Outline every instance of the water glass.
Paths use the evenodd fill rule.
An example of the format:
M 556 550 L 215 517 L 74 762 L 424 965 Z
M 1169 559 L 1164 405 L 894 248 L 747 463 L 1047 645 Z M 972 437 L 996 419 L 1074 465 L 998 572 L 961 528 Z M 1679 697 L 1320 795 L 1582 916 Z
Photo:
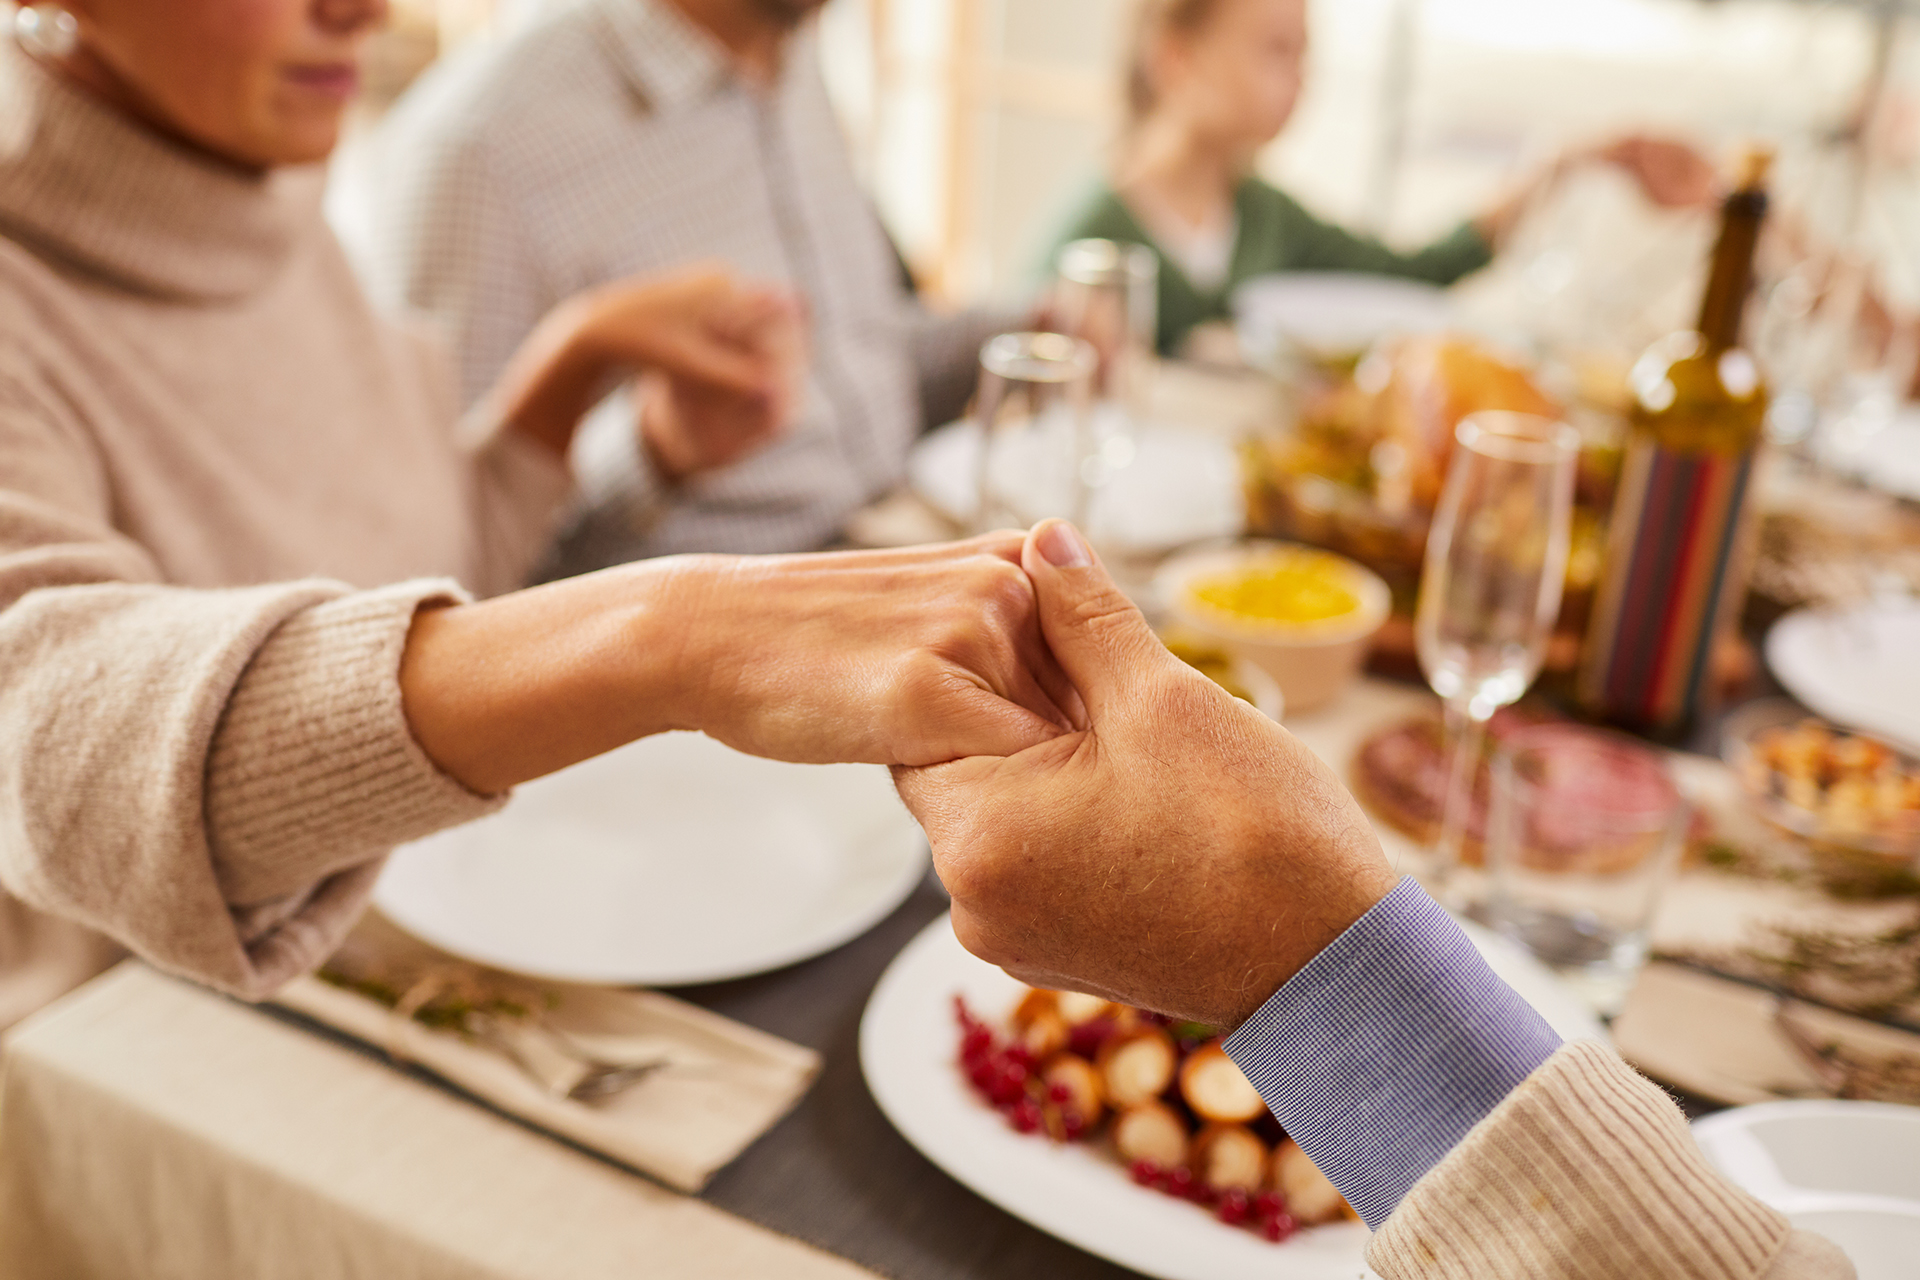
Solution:
M 976 465 L 975 531 L 1025 527 L 1050 516 L 1064 516 L 1085 528 L 1088 490 L 1083 463 L 1091 451 L 1092 388 L 1097 356 L 1089 343 L 1059 333 L 1029 332 L 997 335 L 981 349 L 981 375 L 974 409 L 980 441 Z
M 1157 331 L 1158 258 L 1147 246 L 1100 239 L 1080 239 L 1063 246 L 1056 261 L 1057 276 L 1052 301 L 1055 322 L 1062 331 L 1092 343 L 1102 360 L 1096 386 L 1100 399 L 1116 404 L 1124 420 L 1123 429 L 1143 423 L 1148 408 Z
M 1603 1018 L 1617 1014 L 1647 954 L 1649 927 L 1661 892 L 1684 846 L 1690 815 L 1661 754 L 1620 735 L 1564 725 L 1542 725 L 1507 735 L 1493 763 L 1487 853 L 1490 882 L 1483 918 L 1550 967 Z
M 1569 554 L 1578 432 L 1561 421 L 1520 413 L 1484 412 L 1462 419 L 1456 430 L 1456 446 L 1429 533 L 1415 617 L 1416 652 L 1424 673 L 1446 708 L 1452 760 L 1430 885 L 1444 903 L 1466 908 L 1457 874 L 1486 724 L 1496 710 L 1519 699 L 1538 674 L 1558 616 Z

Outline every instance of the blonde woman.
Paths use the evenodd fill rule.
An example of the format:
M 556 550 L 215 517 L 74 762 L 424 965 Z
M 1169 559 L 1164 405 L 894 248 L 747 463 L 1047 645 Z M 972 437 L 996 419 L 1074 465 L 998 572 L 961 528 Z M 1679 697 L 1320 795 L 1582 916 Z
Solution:
M 371 312 L 319 215 L 319 165 L 333 145 L 383 0 L 71 0 L 13 12 L 0 61 L 0 883 L 0 1023 L 11 1021 L 131 948 L 163 966 L 252 998 L 322 959 L 354 919 L 390 846 L 492 810 L 511 786 L 644 734 L 697 728 L 744 750 L 791 759 L 920 763 L 1048 738 L 1072 698 L 1040 643 L 1014 539 L 882 555 L 665 559 L 516 593 L 569 489 L 563 456 L 579 414 L 615 375 L 643 367 L 671 380 L 665 414 L 641 425 L 648 444 L 718 463 L 776 432 L 786 416 L 797 331 L 790 302 L 709 272 L 610 286 L 562 303 L 533 333 L 479 413 L 456 430 L 451 380 L 434 350 Z
M 1300 95 L 1309 40 L 1307 0 L 1142 0 L 1126 70 L 1127 123 L 1110 179 L 1097 185 L 1069 220 L 1059 241 L 1096 237 L 1148 245 L 1160 259 L 1158 340 L 1163 352 L 1175 352 L 1195 325 L 1227 316 L 1232 290 L 1252 276 L 1288 270 L 1332 270 L 1374 273 L 1449 284 L 1487 264 L 1532 193 L 1564 165 L 1588 161 L 1615 163 L 1633 176 L 1650 199 L 1667 206 L 1700 203 L 1710 196 L 1712 173 L 1706 162 L 1682 144 L 1636 137 L 1569 154 L 1503 201 L 1426 247 L 1405 253 L 1316 217 L 1292 197 L 1254 175 L 1254 159 L 1286 127 Z

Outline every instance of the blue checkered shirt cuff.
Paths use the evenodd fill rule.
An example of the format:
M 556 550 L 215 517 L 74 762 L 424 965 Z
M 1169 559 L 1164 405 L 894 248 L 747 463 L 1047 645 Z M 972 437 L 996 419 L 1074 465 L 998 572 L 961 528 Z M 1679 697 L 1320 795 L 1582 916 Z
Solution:
M 1489 968 L 1461 927 L 1409 877 L 1400 884 L 1286 982 L 1223 1046 L 1260 1093 L 1283 1127 L 1373 1229 L 1379 1227 L 1414 1184 L 1562 1044 L 1558 1036 L 1535 1011 Z

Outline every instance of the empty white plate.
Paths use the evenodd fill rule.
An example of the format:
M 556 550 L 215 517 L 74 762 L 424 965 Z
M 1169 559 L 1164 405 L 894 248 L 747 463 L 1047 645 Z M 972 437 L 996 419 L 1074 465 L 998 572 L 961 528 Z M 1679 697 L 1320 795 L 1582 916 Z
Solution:
M 1234 292 L 1232 306 L 1243 350 L 1256 355 L 1272 351 L 1282 339 L 1316 356 L 1335 357 L 1359 354 L 1384 337 L 1442 331 L 1458 320 L 1446 290 L 1432 284 L 1375 275 L 1340 272 L 1289 272 L 1251 278 Z
M 947 916 L 933 922 L 898 954 L 875 987 L 860 1025 L 862 1071 L 880 1108 L 908 1141 L 954 1178 L 1015 1216 L 1088 1252 L 1161 1280 L 1353 1280 L 1370 1274 L 1364 1263 L 1367 1229 L 1351 1221 L 1307 1229 L 1279 1245 L 1217 1222 L 1206 1209 L 1133 1184 L 1115 1159 L 1087 1143 L 1058 1144 L 1016 1132 L 968 1087 L 956 1063 L 958 1035 L 952 1008 L 954 994 L 963 995 L 976 1014 L 992 1022 L 1002 1021 L 1023 988 L 1003 971 L 972 956 L 956 941 Z M 1493 967 L 1566 1038 L 1602 1039 L 1600 1026 L 1554 977 L 1511 943 L 1468 924 L 1468 932 Z
M 677 733 L 651 737 L 521 787 L 502 812 L 404 847 L 395 853 L 374 890 L 377 907 L 416 936 L 466 959 L 549 979 L 616 984 L 673 985 L 722 980 L 770 970 L 828 951 L 870 928 L 903 901 L 924 874 L 927 856 L 920 831 L 896 797 L 885 769 L 866 765 L 797 766 L 748 757 L 699 734 Z
M 1883 737 L 1909 751 L 1920 752 L 1920 600 L 1904 599 L 1829 611 L 1799 610 L 1779 620 L 1766 638 L 1766 656 L 1773 673 L 1794 697 L 1827 719 Z
M 1824 1235 L 1848 1254 L 1862 1280 L 1909 1280 L 1920 1271 L 1920 1107 L 1851 1101 L 1785 1101 L 1730 1109 L 1695 1121 L 1693 1132 L 1711 1162 L 1736 1183 L 1785 1214 L 1795 1226 Z
M 1216 436 L 1149 424 L 1118 447 L 1110 480 L 1091 495 L 1087 532 L 1096 541 L 1143 553 L 1167 551 L 1191 542 L 1239 533 L 1245 518 L 1238 463 L 1230 443 Z M 1029 520 L 1070 513 L 1074 443 L 1070 419 L 1044 424 L 996 452 L 995 482 Z M 978 509 L 979 432 L 976 423 L 963 419 L 933 431 L 915 446 L 908 460 L 909 481 L 914 490 L 945 517 L 970 526 Z

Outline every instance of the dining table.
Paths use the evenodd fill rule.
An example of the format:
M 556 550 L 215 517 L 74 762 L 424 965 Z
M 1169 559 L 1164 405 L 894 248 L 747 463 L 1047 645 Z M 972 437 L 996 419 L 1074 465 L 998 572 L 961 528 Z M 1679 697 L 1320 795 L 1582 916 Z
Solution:
M 378 1276 L 491 1278 L 760 1275 L 829 1280 L 875 1275 L 905 1280 L 1116 1280 L 1136 1273 L 1050 1235 L 957 1182 L 901 1135 L 878 1107 L 863 1075 L 858 1041 L 866 1002 L 894 957 L 950 906 L 930 869 L 894 909 L 857 937 L 811 958 L 750 977 L 669 989 L 674 998 L 818 1054 L 818 1074 L 793 1107 L 692 1195 L 671 1188 L 585 1146 L 553 1135 L 373 1043 L 284 1006 L 244 1004 L 129 961 L 14 1029 L 0 1054 L 0 1275 L 126 1275 L 203 1280 Z M 1368 675 L 1329 708 L 1287 719 L 1287 728 L 1342 773 L 1369 732 L 1436 706 L 1432 695 L 1414 683 Z M 1229 439 L 1270 408 L 1252 384 L 1188 374 L 1173 387 L 1188 420 Z M 910 495 L 899 494 L 862 515 L 862 542 L 913 541 L 942 529 Z M 1655 985 L 1684 1004 L 1637 1013 L 1632 998 L 1617 1027 L 1671 1027 L 1686 1022 L 1691 977 L 1667 972 Z M 1725 1098 L 1690 1092 L 1665 1081 L 1690 1117 L 1724 1106 Z M 1382 829 L 1390 856 L 1401 858 L 1407 838 Z M 1704 768 L 1712 734 L 1704 732 L 1692 745 Z
M 89 1236 L 146 1261 L 141 1275 L 200 1279 L 374 1275 L 625 1276 L 638 1256 L 658 1275 L 890 1276 L 903 1280 L 1099 1280 L 1136 1274 L 1057 1239 L 967 1189 L 908 1143 L 880 1111 L 863 1077 L 857 1040 L 864 1008 L 878 978 L 900 950 L 950 905 L 931 871 L 894 911 L 859 937 L 822 955 L 758 976 L 670 990 L 679 999 L 819 1053 L 820 1074 L 794 1107 L 692 1197 L 526 1124 L 369 1043 L 277 1005 L 246 1005 L 130 962 L 15 1029 L 0 1060 L 0 1274 L 44 1274 L 19 1256 Z M 1366 678 L 1333 708 L 1290 722 L 1298 737 L 1332 761 L 1348 755 L 1371 726 L 1427 705 L 1431 695 L 1403 682 Z M 1684 1099 L 1694 1115 L 1713 1107 L 1706 1099 Z

